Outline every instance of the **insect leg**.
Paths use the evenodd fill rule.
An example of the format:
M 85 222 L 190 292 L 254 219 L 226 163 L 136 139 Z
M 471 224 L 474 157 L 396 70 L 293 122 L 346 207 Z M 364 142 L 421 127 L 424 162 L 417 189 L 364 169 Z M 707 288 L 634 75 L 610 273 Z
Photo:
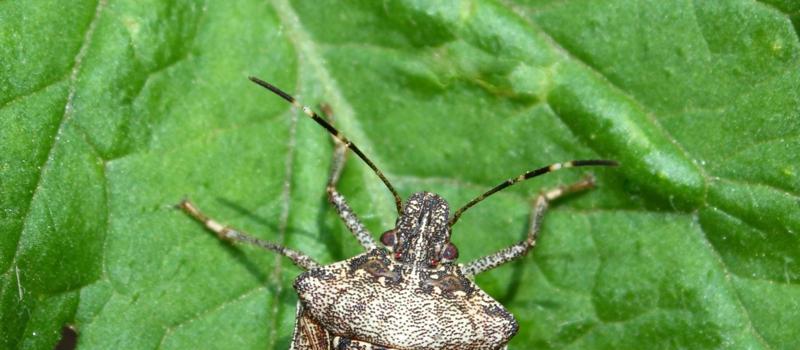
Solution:
M 250 77 L 249 79 L 260 86 L 269 90 L 282 98 L 296 107 L 300 109 L 313 120 L 328 131 L 333 137 L 342 143 L 351 150 L 368 165 L 381 180 L 394 197 L 396 207 L 398 214 L 402 214 L 402 200 L 397 192 L 382 172 L 377 167 L 353 142 L 348 139 L 327 121 L 322 118 L 315 112 L 308 107 L 302 105 L 290 95 L 271 84 L 255 77 Z
M 365 249 L 370 250 L 376 248 L 376 243 L 371 234 L 361 222 L 346 201 L 343 195 L 336 190 L 336 186 L 338 182 L 346 160 L 347 145 L 334 136 L 334 152 L 329 179 L 326 190 L 328 194 L 328 198 L 345 224 Z M 333 115 L 330 109 L 327 105 L 323 105 L 322 109 L 329 118 Z
M 196 220 L 204 224 L 206 228 L 215 233 L 220 239 L 230 241 L 247 243 L 275 252 L 288 258 L 296 265 L 306 270 L 315 268 L 320 265 L 310 257 L 296 250 L 290 249 L 278 244 L 259 239 L 241 231 L 225 226 L 203 214 L 193 203 L 185 199 L 177 206 L 187 214 Z
M 502 265 L 508 262 L 523 256 L 535 246 L 540 230 L 543 217 L 548 208 L 549 203 L 562 196 L 567 194 L 592 188 L 595 183 L 593 176 L 589 176 L 576 183 L 570 185 L 558 187 L 539 195 L 534 202 L 531 214 L 529 230 L 526 239 L 516 244 L 501 250 L 493 254 L 482 257 L 463 265 L 462 272 L 468 276 L 473 276 L 488 270 Z

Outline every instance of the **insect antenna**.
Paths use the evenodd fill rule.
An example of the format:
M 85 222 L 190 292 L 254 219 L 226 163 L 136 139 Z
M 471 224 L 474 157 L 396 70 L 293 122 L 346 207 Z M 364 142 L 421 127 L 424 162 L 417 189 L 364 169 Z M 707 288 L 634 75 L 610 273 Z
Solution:
M 250 80 L 283 98 L 294 106 L 301 109 L 307 115 L 317 123 L 327 130 L 327 131 L 351 150 L 368 165 L 381 180 L 392 194 L 394 198 L 395 203 L 398 214 L 402 214 L 402 200 L 395 189 L 385 176 L 369 158 L 351 141 L 343 135 L 332 125 L 308 107 L 301 104 L 290 95 L 271 84 L 255 77 L 249 77 Z
M 508 179 L 472 200 L 457 210 L 449 221 L 449 226 L 453 226 L 459 219 L 464 212 L 476 204 L 493 194 L 519 182 L 527 180 L 547 173 L 566 168 L 586 166 L 617 166 L 618 162 L 611 160 L 575 160 L 567 162 L 558 163 L 526 172 L 516 177 Z

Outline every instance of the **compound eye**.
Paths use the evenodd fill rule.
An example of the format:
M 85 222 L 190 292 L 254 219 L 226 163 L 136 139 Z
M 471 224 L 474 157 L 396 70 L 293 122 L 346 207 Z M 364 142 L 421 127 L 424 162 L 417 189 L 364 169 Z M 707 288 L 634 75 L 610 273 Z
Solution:
M 395 245 L 396 241 L 396 229 L 392 229 L 387 231 L 382 234 L 380 239 L 382 244 L 383 244 L 388 247 L 392 247 Z
M 459 254 L 458 251 L 457 247 L 451 243 L 448 243 L 442 253 L 442 259 L 445 260 L 451 261 L 457 259 Z

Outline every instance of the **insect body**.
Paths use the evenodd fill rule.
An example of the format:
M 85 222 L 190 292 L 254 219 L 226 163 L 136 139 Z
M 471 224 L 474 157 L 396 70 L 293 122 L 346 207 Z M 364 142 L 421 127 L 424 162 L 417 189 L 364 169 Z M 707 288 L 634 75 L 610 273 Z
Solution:
M 390 243 L 386 248 L 374 248 L 365 253 L 344 261 L 311 270 L 301 275 L 294 284 L 301 302 L 311 320 L 316 320 L 330 333 L 349 339 L 358 339 L 366 342 L 404 349 L 493 349 L 504 343 L 517 332 L 517 324 L 512 315 L 464 276 L 459 266 L 451 263 L 454 249 L 449 241 L 450 229 L 447 223 L 449 211 L 447 204 L 440 196 L 426 192 L 412 194 L 408 200 L 396 228 L 385 233 L 383 241 Z
M 516 320 L 503 306 L 480 289 L 472 280 L 472 276 L 522 256 L 534 246 L 543 215 L 550 201 L 567 193 L 590 188 L 594 183 L 592 178 L 546 192 L 536 199 L 532 212 L 530 228 L 526 239 L 505 249 L 465 264 L 455 264 L 459 251 L 450 241 L 452 228 L 464 211 L 492 194 L 516 183 L 558 169 L 576 166 L 614 166 L 616 162 L 605 160 L 590 160 L 559 163 L 531 171 L 506 181 L 474 199 L 450 216 L 449 205 L 442 197 L 430 192 L 416 192 L 403 202 L 388 180 L 360 150 L 329 123 L 307 107 L 303 107 L 290 96 L 272 85 L 256 78 L 250 79 L 277 94 L 299 108 L 330 132 L 336 141 L 333 164 L 327 187 L 329 198 L 346 225 L 366 251 L 350 259 L 322 266 L 303 253 L 272 243 L 260 240 L 242 232 L 222 225 L 206 216 L 186 199 L 180 204 L 181 208 L 223 239 L 254 244 L 283 255 L 305 270 L 295 281 L 294 285 L 299 297 L 292 349 L 437 349 L 502 349 L 519 329 Z M 349 148 L 371 167 L 394 195 L 399 217 L 394 227 L 382 234 L 379 245 L 358 219 L 336 187 Z

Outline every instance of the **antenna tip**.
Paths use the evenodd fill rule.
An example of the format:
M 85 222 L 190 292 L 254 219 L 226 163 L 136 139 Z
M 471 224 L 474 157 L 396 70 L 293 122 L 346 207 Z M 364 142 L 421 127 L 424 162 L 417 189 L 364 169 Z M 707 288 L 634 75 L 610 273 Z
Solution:
M 297 107 L 303 107 L 298 105 L 294 98 L 290 95 L 283 91 L 277 87 L 265 81 L 253 76 L 249 76 L 248 79 L 262 87 L 267 89 L 278 95 L 287 101 L 291 103 Z
M 595 160 L 580 160 L 572 161 L 571 164 L 573 166 L 604 166 L 615 167 L 620 165 L 618 161 L 612 160 L 599 159 Z
M 253 82 L 257 84 L 262 85 L 265 83 L 264 81 L 254 76 L 248 76 L 248 79 Z

